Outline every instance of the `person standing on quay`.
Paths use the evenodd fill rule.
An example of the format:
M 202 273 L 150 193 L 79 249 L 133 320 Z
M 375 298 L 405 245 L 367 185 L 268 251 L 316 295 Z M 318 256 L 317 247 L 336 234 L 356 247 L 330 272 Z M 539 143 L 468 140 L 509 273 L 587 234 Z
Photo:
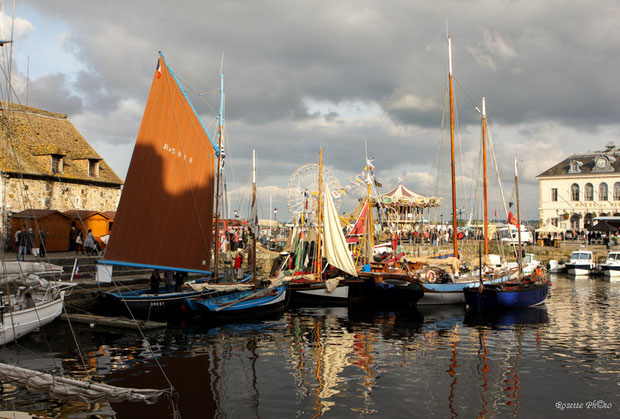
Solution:
M 33 229 L 31 228 L 29 228 L 27 238 L 27 254 L 33 254 L 32 251 L 32 250 L 34 247 L 34 236 Z
M 86 249 L 86 253 L 89 255 L 96 255 L 97 252 L 96 249 L 95 239 L 91 229 L 89 229 L 87 233 L 86 237 L 84 241 L 84 246 Z
M 76 249 L 76 241 L 78 234 L 75 225 L 72 225 L 70 232 L 69 239 L 69 251 L 72 251 Z
M 26 225 L 22 225 L 21 229 L 18 233 L 17 242 L 18 247 L 18 251 L 17 260 L 25 261 L 25 258 L 27 250 L 28 239 L 27 232 L 25 226 Z
M 40 242 L 39 249 L 39 256 L 41 257 L 45 257 L 46 255 L 46 249 L 45 244 L 46 246 L 46 240 L 49 234 L 45 231 L 44 227 L 40 227 L 39 230 L 39 238 Z
M 75 242 L 75 251 L 77 255 L 79 249 L 83 255 L 84 254 L 83 239 L 83 235 L 81 229 L 80 229 L 77 234 Z

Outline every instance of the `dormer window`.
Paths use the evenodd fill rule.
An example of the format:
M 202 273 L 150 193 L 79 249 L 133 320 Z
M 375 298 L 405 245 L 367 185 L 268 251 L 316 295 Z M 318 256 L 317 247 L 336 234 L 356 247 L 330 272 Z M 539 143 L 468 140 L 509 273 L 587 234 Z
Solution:
M 52 156 L 51 154 L 51 169 L 52 173 L 57 174 L 61 174 L 63 171 L 63 162 L 62 155 L 53 154 Z
M 569 169 L 568 173 L 570 174 L 575 173 L 581 173 L 581 167 L 583 164 L 582 162 L 575 160 L 571 160 L 569 164 Z
M 89 159 L 89 176 L 91 177 L 95 177 L 95 178 L 99 177 L 99 160 L 93 159 Z

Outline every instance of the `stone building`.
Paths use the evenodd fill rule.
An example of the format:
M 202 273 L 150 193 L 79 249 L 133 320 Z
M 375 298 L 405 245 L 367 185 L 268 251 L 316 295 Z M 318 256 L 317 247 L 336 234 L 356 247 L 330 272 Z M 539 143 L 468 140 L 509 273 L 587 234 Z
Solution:
M 613 216 L 620 215 L 620 151 L 614 143 L 608 143 L 603 150 L 580 153 L 572 155 L 538 175 L 540 196 L 539 219 L 541 225 L 550 224 L 566 229 L 573 229 L 580 230 L 589 226 L 593 223 L 593 218 L 600 216 Z
M 0 101 L 0 142 L 2 146 L 0 154 L 0 166 L 3 176 L 0 197 L 7 210 L 2 219 L 4 225 L 11 213 L 21 211 L 28 208 L 57 210 L 61 212 L 72 210 L 115 211 L 119 201 L 122 181 L 88 143 L 67 118 L 66 115 Z

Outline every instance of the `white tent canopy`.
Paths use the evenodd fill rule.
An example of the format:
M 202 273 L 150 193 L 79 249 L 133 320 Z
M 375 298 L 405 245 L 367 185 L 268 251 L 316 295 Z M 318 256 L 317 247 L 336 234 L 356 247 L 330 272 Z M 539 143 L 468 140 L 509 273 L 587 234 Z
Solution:
M 558 227 L 551 224 L 546 224 L 546 225 L 535 230 L 538 233 L 560 233 L 564 232 L 564 230 Z

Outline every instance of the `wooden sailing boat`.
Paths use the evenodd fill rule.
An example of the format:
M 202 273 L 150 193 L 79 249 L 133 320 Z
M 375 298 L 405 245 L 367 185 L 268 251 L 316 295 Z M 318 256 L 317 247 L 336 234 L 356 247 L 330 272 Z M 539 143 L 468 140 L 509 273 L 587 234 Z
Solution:
M 522 256 L 522 249 L 520 229 L 518 229 L 518 253 L 517 257 L 519 273 L 518 281 L 499 284 L 481 284 L 479 288 L 466 289 L 464 293 L 466 302 L 471 309 L 476 310 L 502 309 L 509 308 L 529 307 L 538 305 L 543 303 L 547 297 L 550 284 L 542 267 L 537 268 L 533 273 L 527 276 L 523 277 Z M 518 225 L 521 225 L 520 220 L 520 212 L 517 159 L 515 157 L 515 183 L 517 207 L 517 219 Z
M 374 242 L 373 231 L 371 185 L 374 179 L 367 179 L 367 196 L 363 207 L 365 210 L 359 215 L 363 217 L 355 225 L 352 232 L 363 232 L 364 236 L 360 252 L 363 257 L 358 260 L 358 274 L 363 283 L 355 289 L 351 301 L 374 305 L 386 305 L 392 308 L 413 307 L 424 294 L 419 284 L 416 275 L 416 270 L 420 268 L 420 264 L 412 264 L 401 258 L 402 255 L 392 255 L 391 259 L 378 262 L 373 260 L 373 248 Z M 369 164 L 367 160 L 367 168 Z
M 342 230 L 329 186 L 323 183 L 322 174 L 322 147 L 319 152 L 318 193 L 316 209 L 318 213 L 316 229 L 317 233 L 316 258 L 310 261 L 311 272 L 288 270 L 283 272 L 290 291 L 291 291 L 291 302 L 345 302 L 349 297 L 350 286 L 356 282 L 357 273 Z M 308 229 L 310 231 L 315 230 L 313 225 L 300 225 L 300 230 Z M 323 254 L 328 264 L 323 266 Z M 311 249 L 314 246 L 307 246 Z M 304 253 L 300 248 L 299 252 Z
M 252 185 L 252 200 L 249 223 L 252 240 L 252 250 L 249 255 L 252 267 L 252 286 L 250 290 L 244 283 L 239 291 L 237 284 L 228 285 L 228 293 L 221 295 L 212 293 L 197 297 L 188 298 L 187 303 L 190 309 L 202 315 L 221 318 L 259 313 L 271 312 L 282 309 L 286 300 L 287 287 L 279 280 L 270 283 L 265 287 L 259 287 L 256 275 L 256 237 L 258 233 L 258 208 L 256 192 L 256 166 L 255 153 L 253 150 Z
M 77 399 L 89 403 L 105 401 L 140 401 L 153 404 L 164 395 L 170 396 L 172 406 L 176 406 L 173 387 L 163 390 L 149 389 L 122 388 L 102 383 L 68 378 L 58 375 L 19 367 L 0 362 L 0 379 L 5 382 L 25 386 L 29 391 L 47 393 L 53 397 L 61 399 Z M 2 326 L 0 330 L 0 344 L 6 344 L 49 323 L 62 313 L 66 290 L 78 284 L 53 281 L 40 293 L 32 292 L 32 299 L 23 299 L 25 292 L 3 296 L 0 302 Z M 33 273 L 58 273 L 56 267 L 62 272 L 62 268 L 46 263 L 19 262 L 15 264 L 3 264 L 0 274 L 3 281 L 12 277 Z M 20 412 L 11 412 L 6 414 L 17 416 Z M 2 244 L 0 253 L 6 248 Z M 20 272 L 9 272 L 13 268 Z M 4 122 L 9 119 L 2 118 Z M 12 87 L 6 90 L 11 91 Z
M 465 303 L 463 289 L 475 287 L 479 284 L 478 276 L 484 268 L 484 283 L 495 283 L 507 281 L 510 277 L 509 271 L 502 266 L 498 258 L 492 263 L 488 263 L 486 267 L 479 266 L 477 271 L 473 271 L 460 276 L 460 261 L 456 260 L 452 268 L 452 273 L 448 274 L 444 269 L 427 269 L 424 275 L 420 276 L 420 283 L 425 295 L 418 301 L 418 305 L 451 304 Z M 448 68 L 450 112 L 451 162 L 452 187 L 453 241 L 453 255 L 458 256 L 458 247 L 455 168 L 454 133 L 454 103 L 451 46 L 451 38 L 448 37 Z M 486 108 L 485 101 L 483 98 L 482 123 L 483 174 L 485 237 L 485 256 L 488 256 L 488 232 L 487 199 L 486 156 Z
M 205 282 L 212 278 L 210 270 L 213 223 L 215 160 L 219 161 L 220 149 L 211 138 L 179 83 L 177 77 L 160 54 L 115 220 L 114 226 L 102 265 L 111 271 L 114 266 L 131 266 L 156 269 L 163 273 L 170 270 L 178 275 L 193 273 L 202 276 L 194 282 Z M 149 289 L 123 292 L 98 292 L 96 298 L 104 303 L 128 308 L 134 314 L 151 316 L 181 314 L 188 310 L 187 298 L 201 295 L 205 290 L 183 289 L 167 290 L 162 286 L 156 294 Z

